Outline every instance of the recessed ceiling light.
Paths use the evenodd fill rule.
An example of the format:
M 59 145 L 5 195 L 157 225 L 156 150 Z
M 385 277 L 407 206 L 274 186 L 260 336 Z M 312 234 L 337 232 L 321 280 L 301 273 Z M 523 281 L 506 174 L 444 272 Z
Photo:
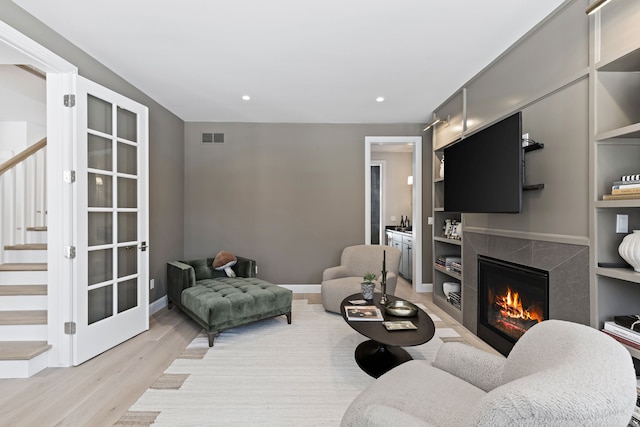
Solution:
M 384 97 L 380 96 L 381 97 L 377 97 L 376 99 L 377 103 L 378 101 L 379 103 L 384 101 L 385 99 Z
M 248 101 L 252 98 L 251 97 L 247 95 L 243 95 L 242 98 L 243 100 Z

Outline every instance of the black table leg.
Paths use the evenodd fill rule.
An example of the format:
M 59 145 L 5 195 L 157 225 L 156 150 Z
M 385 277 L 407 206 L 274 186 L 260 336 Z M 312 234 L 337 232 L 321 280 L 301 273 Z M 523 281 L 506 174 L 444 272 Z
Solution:
M 355 358 L 360 368 L 372 377 L 377 378 L 391 369 L 412 359 L 408 352 L 401 347 L 389 346 L 370 340 L 360 343 L 355 351 Z

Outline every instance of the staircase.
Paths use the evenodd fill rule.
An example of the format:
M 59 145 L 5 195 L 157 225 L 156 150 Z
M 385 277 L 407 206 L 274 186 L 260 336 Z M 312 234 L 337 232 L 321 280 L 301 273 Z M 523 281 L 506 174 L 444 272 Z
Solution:
M 47 352 L 51 347 L 47 342 L 47 262 L 46 227 L 32 227 L 27 229 L 27 244 L 8 245 L 4 246 L 4 263 L 0 265 L 0 378 L 28 378 L 48 366 Z
M 48 301 L 46 199 L 46 184 L 44 179 L 46 138 L 25 149 L 0 165 L 0 378 L 28 378 L 49 365 L 48 352 L 51 347 L 48 343 Z

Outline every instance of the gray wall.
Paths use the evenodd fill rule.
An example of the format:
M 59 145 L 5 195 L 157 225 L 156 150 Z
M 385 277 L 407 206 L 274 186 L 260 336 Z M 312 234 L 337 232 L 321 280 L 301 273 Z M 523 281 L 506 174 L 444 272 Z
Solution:
M 364 136 L 416 136 L 421 134 L 420 124 L 380 125 L 360 124 L 285 124 L 233 123 L 185 123 L 185 258 L 211 256 L 221 250 L 227 250 L 239 255 L 255 259 L 259 263 L 259 277 L 280 284 L 319 284 L 323 268 L 338 264 L 344 246 L 364 243 Z M 201 144 L 202 132 L 225 133 L 225 144 Z
M 166 261 L 182 257 L 184 215 L 182 201 L 182 191 L 184 179 L 184 154 L 183 149 L 184 125 L 183 121 L 130 84 L 24 11 L 10 0 L 0 0 L 0 19 L 64 59 L 78 67 L 80 75 L 133 99 L 149 107 L 150 135 L 149 157 L 150 169 L 149 173 L 150 189 L 150 278 L 156 278 L 156 287 L 150 294 L 150 301 L 154 301 L 165 294 Z

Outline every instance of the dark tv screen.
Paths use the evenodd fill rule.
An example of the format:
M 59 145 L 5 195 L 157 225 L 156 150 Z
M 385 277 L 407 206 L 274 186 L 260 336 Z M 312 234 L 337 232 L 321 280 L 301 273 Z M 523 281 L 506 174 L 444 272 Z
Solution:
M 520 213 L 522 204 L 523 163 L 521 112 L 518 112 L 444 149 L 445 174 L 444 179 L 444 211 L 467 213 Z

